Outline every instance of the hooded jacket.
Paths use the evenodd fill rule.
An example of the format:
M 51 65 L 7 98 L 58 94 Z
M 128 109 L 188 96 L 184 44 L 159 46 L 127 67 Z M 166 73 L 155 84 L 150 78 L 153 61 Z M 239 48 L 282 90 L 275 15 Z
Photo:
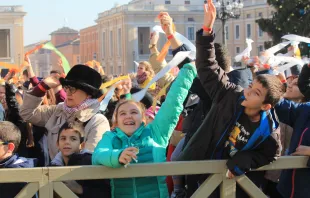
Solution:
M 142 123 L 140 127 L 129 137 L 117 127 L 115 131 L 108 132 L 103 135 L 102 139 L 98 144 L 93 154 L 92 161 L 92 165 L 102 165 L 115 168 L 120 168 L 123 166 L 119 162 L 119 157 L 123 150 L 128 147 L 135 146 L 139 147 L 138 162 L 136 163 L 153 163 L 166 161 L 166 148 L 169 142 L 170 137 L 178 121 L 179 116 L 183 109 L 183 103 L 192 84 L 193 80 L 196 76 L 196 68 L 190 64 L 186 64 L 181 70 L 170 90 L 165 101 L 161 107 L 153 122 L 146 126 Z M 111 179 L 112 197 L 125 197 L 129 198 L 133 197 L 138 198 L 151 197 L 164 198 L 168 197 L 167 187 L 165 177 L 144 177 L 140 178 Z
M 214 39 L 214 35 L 208 36 L 202 36 L 202 30 L 197 33 L 196 48 L 197 46 L 196 65 L 200 80 L 205 90 L 209 95 L 212 100 L 212 106 L 207 116 L 198 130 L 190 140 L 178 159 L 179 161 L 221 159 L 225 159 L 223 154 L 226 142 L 237 121 L 245 109 L 240 105 L 244 99 L 242 88 L 230 82 L 225 72 L 220 68 L 215 59 Z M 232 158 L 228 158 L 227 165 L 230 171 L 237 176 L 256 168 L 266 165 L 273 161 L 277 150 L 277 143 L 270 135 L 273 130 L 273 122 L 270 114 L 262 111 L 260 125 L 252 135 L 243 149 L 238 151 Z
M 27 159 L 19 156 L 15 154 L 15 155 L 12 156 L 0 162 L 0 168 L 31 168 L 35 167 L 36 163 L 36 160 L 34 159 Z M 22 189 L 27 183 L 0 183 L 0 197 L 3 198 L 12 198 L 16 196 Z

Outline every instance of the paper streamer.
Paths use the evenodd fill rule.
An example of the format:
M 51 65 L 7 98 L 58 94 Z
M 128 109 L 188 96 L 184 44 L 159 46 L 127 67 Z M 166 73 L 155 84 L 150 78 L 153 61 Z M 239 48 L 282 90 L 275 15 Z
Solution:
M 61 59 L 62 61 L 65 74 L 67 74 L 71 68 L 69 64 L 69 63 L 66 58 L 59 50 L 55 48 L 51 42 L 47 42 L 49 43 L 44 44 L 43 48 L 46 49 L 48 49 L 55 52 Z
M 37 46 L 34 48 L 26 52 L 24 56 L 26 57 L 27 56 L 35 52 L 40 49 L 44 46 L 44 44 L 40 44 L 42 45 Z
M 285 42 L 284 42 L 274 46 L 264 51 L 266 52 L 266 53 L 270 55 L 274 55 L 274 54 L 282 49 L 288 45 L 292 43 L 289 41 Z
M 196 48 L 194 44 L 191 42 L 185 37 L 181 34 L 177 32 L 176 31 L 175 36 L 176 38 L 182 42 L 182 43 L 187 45 L 190 49 L 190 51 L 192 51 L 196 52 Z M 166 33 L 162 30 L 161 26 L 157 25 L 153 27 L 153 31 L 156 32 L 162 33 L 164 34 Z
M 252 50 L 252 43 L 255 42 L 251 39 L 246 39 L 247 48 L 241 53 L 235 57 L 235 61 L 237 62 L 241 62 L 243 57 L 250 57 L 250 53 Z
M 103 89 L 108 87 L 116 83 L 121 80 L 129 79 L 129 76 L 121 76 L 117 78 L 102 84 L 100 87 L 100 89 Z
M 178 52 L 170 62 L 154 76 L 154 77 L 147 85 L 147 86 L 140 91 L 132 95 L 133 100 L 137 101 L 138 102 L 142 100 L 148 89 L 153 83 L 157 81 L 161 78 L 174 67 L 175 67 L 181 63 L 186 57 L 193 59 L 196 57 L 196 52 L 194 51 L 188 51 L 184 52 L 184 51 L 182 52 Z
M 310 38 L 300 36 L 292 34 L 288 34 L 290 35 L 286 35 L 281 38 L 284 39 L 291 41 L 301 42 L 310 43 Z
M 280 72 L 279 73 L 283 72 L 288 69 L 289 69 L 297 64 L 293 62 L 289 62 L 291 63 L 288 63 L 277 68 L 276 71 Z
M 139 63 L 135 61 L 134 62 L 137 69 L 138 69 Z
M 113 85 L 107 93 L 102 101 L 101 100 L 100 107 L 100 111 L 105 111 L 107 107 L 109 102 L 113 96 L 114 94 L 114 92 L 118 84 L 124 81 L 125 80 L 121 80 L 119 81 L 114 84 Z
M 4 62 L 0 62 L 0 68 L 8 69 L 11 70 L 20 71 L 20 70 L 18 66 L 19 65 L 13 64 L 12 64 Z

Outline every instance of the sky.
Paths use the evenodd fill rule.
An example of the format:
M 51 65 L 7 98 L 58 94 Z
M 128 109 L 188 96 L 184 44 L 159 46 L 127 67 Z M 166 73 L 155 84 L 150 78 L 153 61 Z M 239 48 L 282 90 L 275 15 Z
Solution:
M 116 5 L 114 4 L 118 4 L 122 5 L 127 3 L 131 0 L 0 0 L 0 6 L 15 5 L 21 5 L 24 7 L 24 11 L 27 13 L 24 19 L 24 45 L 35 43 L 44 40 L 50 39 L 49 34 L 65 25 L 73 29 L 78 30 L 94 25 L 99 13 L 103 12 L 110 9 Z

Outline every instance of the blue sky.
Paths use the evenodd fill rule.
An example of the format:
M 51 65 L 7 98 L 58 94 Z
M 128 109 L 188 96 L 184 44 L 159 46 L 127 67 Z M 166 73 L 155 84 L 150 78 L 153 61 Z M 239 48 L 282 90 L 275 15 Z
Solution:
M 112 8 L 116 3 L 121 4 L 126 4 L 131 0 L 0 0 L 0 6 L 9 5 L 22 5 L 24 9 L 27 14 L 24 19 L 24 45 L 26 45 L 50 38 L 49 34 L 54 31 L 64 26 L 65 17 L 68 21 L 66 26 L 78 30 L 95 24 L 94 20 L 96 19 L 99 13 Z

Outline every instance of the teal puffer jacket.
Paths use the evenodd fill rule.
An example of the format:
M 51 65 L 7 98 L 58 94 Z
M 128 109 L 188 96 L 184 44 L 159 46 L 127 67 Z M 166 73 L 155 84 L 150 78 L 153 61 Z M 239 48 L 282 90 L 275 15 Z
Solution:
M 115 131 L 106 132 L 96 147 L 92 157 L 92 165 L 103 165 L 109 167 L 118 168 L 123 167 L 119 162 L 119 156 L 125 148 L 134 146 L 139 148 L 139 154 L 137 155 L 138 163 L 156 163 L 166 161 L 166 148 L 169 142 L 170 137 L 178 121 L 179 116 L 183 109 L 183 103 L 192 84 L 194 78 L 196 77 L 197 73 L 195 66 L 186 63 L 180 71 L 167 96 L 166 99 L 152 123 L 146 126 L 142 123 L 140 127 L 135 131 L 133 135 L 129 137 L 117 127 Z M 112 197 L 117 198 L 167 198 L 168 194 L 165 177 L 142 177 L 138 178 L 111 179 Z

